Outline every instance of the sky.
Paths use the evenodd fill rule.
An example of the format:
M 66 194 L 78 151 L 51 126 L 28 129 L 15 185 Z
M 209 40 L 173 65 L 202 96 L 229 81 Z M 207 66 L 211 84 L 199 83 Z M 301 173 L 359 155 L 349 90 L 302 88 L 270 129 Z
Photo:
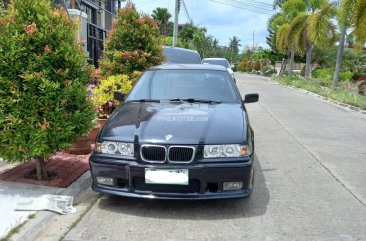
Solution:
M 266 38 L 268 34 L 267 27 L 267 22 L 270 16 L 276 12 L 271 7 L 274 0 L 188 0 L 184 0 L 190 17 L 193 21 L 195 25 L 206 27 L 208 33 L 219 40 L 220 45 L 228 45 L 230 37 L 236 36 L 240 39 L 241 49 L 248 45 L 252 46 L 253 42 L 253 31 L 254 33 L 254 42 L 256 46 L 268 47 L 266 43 Z M 158 7 L 168 8 L 169 12 L 174 16 L 174 8 L 175 0 L 133 0 L 137 10 L 149 14 Z M 181 8 L 179 16 L 179 24 L 189 22 L 184 10 Z M 224 4 L 234 4 L 242 8 L 233 7 Z M 170 19 L 173 21 L 174 17 Z

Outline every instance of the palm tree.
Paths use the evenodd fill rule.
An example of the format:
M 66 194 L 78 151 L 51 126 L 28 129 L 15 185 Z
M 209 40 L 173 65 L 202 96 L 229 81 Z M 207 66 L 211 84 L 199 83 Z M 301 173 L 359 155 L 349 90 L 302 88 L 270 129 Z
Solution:
M 355 36 L 355 41 L 358 46 L 362 46 L 366 41 L 366 30 L 364 26 L 366 25 L 366 1 L 362 0 L 341 0 L 340 5 L 338 22 L 340 26 L 341 30 L 336 65 L 333 80 L 333 88 L 337 85 L 339 78 L 340 71 L 342 63 L 344 50 L 345 41 L 347 30 L 350 27 L 354 29 L 353 33 Z
M 219 46 L 219 44 L 218 46 L 219 42 L 217 38 L 214 38 L 212 43 L 212 47 L 214 51 L 215 55 L 217 55 L 217 50 Z
M 349 0 L 347 1 L 345 0 L 341 3 L 343 3 L 343 8 L 347 9 L 351 7 L 353 7 L 352 14 L 352 18 L 351 22 L 352 26 L 354 29 L 353 33 L 355 37 L 355 42 L 359 44 L 361 48 L 366 41 L 366 27 L 365 29 L 366 23 L 366 1 L 364 0 Z
M 311 71 L 313 45 L 319 46 L 321 42 L 321 46 L 329 45 L 335 42 L 335 35 L 334 26 L 330 19 L 318 17 L 318 10 L 322 8 L 324 5 L 328 5 L 327 0 L 310 1 L 296 0 L 290 0 L 283 2 L 275 3 L 275 6 L 281 6 L 281 12 L 272 20 L 272 29 L 277 30 L 276 37 L 276 46 L 281 53 L 285 53 L 289 50 L 291 55 L 290 60 L 290 74 L 291 76 L 294 62 L 294 57 L 295 53 L 302 55 L 306 52 L 306 61 L 305 78 L 309 80 Z M 322 41 L 316 41 L 310 37 L 314 35 L 314 32 L 318 33 L 322 33 L 321 37 Z M 333 31 L 324 32 L 320 31 L 326 26 Z
M 292 20 L 289 35 L 294 43 L 295 47 L 297 53 L 302 55 L 306 51 L 306 61 L 305 78 L 308 79 L 310 78 L 311 70 L 312 56 L 313 46 L 321 48 L 328 48 L 334 44 L 336 37 L 335 27 L 331 20 L 321 13 L 330 5 L 326 0 L 319 0 L 317 1 L 309 1 L 305 12 L 300 12 L 297 17 Z M 316 36 L 322 40 L 320 41 L 314 41 L 318 39 L 311 38 L 314 34 L 319 34 Z M 327 28 L 330 31 L 322 31 Z
M 337 85 L 339 78 L 340 71 L 342 64 L 347 31 L 349 29 L 353 29 L 353 33 L 355 37 L 355 42 L 359 48 L 364 45 L 366 41 L 366 28 L 364 27 L 366 24 L 366 0 L 340 0 L 334 3 L 323 9 L 318 13 L 318 18 L 331 19 L 338 15 L 338 23 L 340 30 L 340 34 L 338 50 L 336 63 L 333 80 L 333 88 Z M 325 25 L 317 29 L 321 32 L 314 31 L 313 40 L 322 42 L 322 38 L 320 36 L 330 32 L 335 31 L 333 26 Z
M 284 55 L 287 53 L 287 50 L 283 51 L 279 51 L 276 44 L 277 40 L 277 31 L 280 26 L 286 23 L 288 23 L 288 21 L 282 13 L 277 13 L 273 15 L 272 15 L 268 21 L 267 26 L 267 28 L 269 32 L 269 34 L 267 38 L 267 43 L 270 47 L 274 55 L 278 56 L 283 60 L 281 65 L 281 69 L 279 73 L 281 77 L 286 69 L 287 61 L 287 60 Z
M 229 46 L 229 47 L 231 51 L 231 62 L 233 62 L 233 56 L 235 57 L 234 59 L 236 59 L 236 57 L 239 52 L 239 47 L 241 46 L 240 41 L 241 41 L 238 37 L 234 36 L 228 40 L 230 41 Z
M 278 1 L 274 3 L 274 7 L 279 6 L 281 7 L 281 12 L 277 14 L 277 15 L 273 20 L 271 26 L 275 33 L 276 37 L 276 46 L 280 53 L 285 54 L 290 52 L 290 66 L 289 73 L 291 77 L 293 74 L 294 60 L 296 49 L 296 45 L 295 40 L 297 39 L 290 35 L 291 27 L 291 23 L 301 12 L 305 12 L 307 7 L 306 2 L 302 0 L 288 0 L 286 1 Z
M 159 8 L 159 7 L 152 11 L 151 17 L 158 23 L 161 34 L 165 36 L 166 38 L 167 34 L 167 29 L 169 21 L 170 17 L 171 19 L 171 14 L 169 13 L 167 8 Z

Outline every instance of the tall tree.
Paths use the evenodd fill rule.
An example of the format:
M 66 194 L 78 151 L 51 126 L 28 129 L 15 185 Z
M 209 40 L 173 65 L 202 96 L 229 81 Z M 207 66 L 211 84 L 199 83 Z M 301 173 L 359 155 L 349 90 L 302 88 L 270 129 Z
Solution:
M 283 3 L 283 4 L 281 8 L 281 11 L 283 15 L 288 22 L 281 28 L 281 39 L 282 49 L 287 48 L 290 52 L 290 76 L 292 76 L 293 75 L 294 63 L 296 48 L 297 42 L 296 44 L 297 39 L 290 33 L 294 30 L 291 27 L 291 23 L 300 13 L 305 11 L 307 7 L 306 2 L 302 0 L 288 0 Z M 281 46 L 277 46 L 278 49 Z
M 360 47 L 364 45 L 366 41 L 366 0 L 341 0 L 332 4 L 331 4 L 318 13 L 318 18 L 328 18 L 333 19 L 336 15 L 338 18 L 338 26 L 340 30 L 340 34 L 338 48 L 336 64 L 333 79 L 333 86 L 335 87 L 338 83 L 340 72 L 342 66 L 347 30 L 352 28 L 355 38 L 355 42 L 358 47 Z M 324 32 L 332 31 L 332 26 L 325 25 L 318 29 Z M 317 41 L 322 41 L 322 37 L 321 39 L 322 34 L 315 32 L 313 38 Z
M 159 27 L 160 33 L 166 37 L 167 36 L 167 32 L 169 21 L 169 20 L 172 16 L 168 11 L 168 9 L 166 8 L 161 8 L 159 7 L 152 11 L 151 17 L 158 23 Z
M 307 27 L 308 37 L 313 45 L 319 48 L 324 49 L 328 49 L 335 43 L 337 35 L 336 32 L 336 27 L 332 20 L 332 16 L 334 16 L 335 12 L 332 4 L 325 2 L 317 6 L 309 17 L 307 21 Z
M 239 47 L 241 47 L 240 41 L 241 41 L 238 37 L 234 36 L 233 37 L 229 39 L 229 47 L 231 51 L 231 62 L 233 62 L 233 60 L 236 60 L 236 57 L 239 52 Z
M 352 0 L 348 0 L 348 1 L 344 0 L 343 3 L 343 8 L 348 9 L 349 7 L 353 7 L 351 24 L 354 29 L 353 33 L 355 37 L 355 42 L 358 43 L 359 47 L 363 47 L 366 41 L 366 1 L 364 0 L 353 0 L 354 3 L 352 5 Z
M 290 53 L 291 53 L 291 61 L 294 61 L 294 55 L 295 51 L 294 48 L 291 48 L 291 44 L 289 41 L 290 18 L 283 12 L 279 13 L 275 14 L 270 21 L 271 28 L 274 34 L 271 40 L 273 42 L 276 49 L 280 53 L 286 55 Z M 282 75 L 287 65 L 287 60 L 283 60 L 281 70 L 279 74 Z M 290 66 L 290 75 L 292 75 L 293 65 L 292 63 Z
M 366 0 L 341 0 L 340 5 L 338 22 L 341 29 L 337 59 L 333 80 L 333 84 L 334 88 L 337 85 L 338 81 L 343 58 L 344 48 L 347 30 L 349 28 L 353 28 L 353 32 L 355 36 L 355 41 L 358 46 L 362 46 L 366 41 Z
M 316 1 L 306 1 L 307 6 L 305 12 L 299 12 L 295 18 L 291 21 L 290 25 L 289 36 L 291 40 L 294 44 L 296 53 L 302 55 L 306 52 L 306 59 L 305 78 L 308 79 L 310 78 L 311 70 L 312 56 L 313 46 L 317 44 L 317 47 L 328 48 L 335 43 L 336 37 L 335 27 L 331 20 L 323 16 L 324 15 L 319 16 L 318 10 L 325 7 L 329 5 L 326 0 L 318 0 Z M 320 41 L 315 41 L 310 37 L 314 34 L 320 34 L 322 35 L 317 37 L 323 39 Z M 327 26 L 330 31 L 323 32 L 324 26 Z

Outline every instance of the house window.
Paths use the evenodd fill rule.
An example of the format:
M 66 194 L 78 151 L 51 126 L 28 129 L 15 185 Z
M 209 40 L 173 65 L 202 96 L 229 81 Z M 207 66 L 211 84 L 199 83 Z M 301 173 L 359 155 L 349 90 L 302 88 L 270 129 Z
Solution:
M 87 14 L 87 21 L 91 23 L 96 24 L 97 20 L 96 22 L 96 9 L 93 8 L 88 5 L 87 5 L 83 3 L 81 3 L 81 10 Z

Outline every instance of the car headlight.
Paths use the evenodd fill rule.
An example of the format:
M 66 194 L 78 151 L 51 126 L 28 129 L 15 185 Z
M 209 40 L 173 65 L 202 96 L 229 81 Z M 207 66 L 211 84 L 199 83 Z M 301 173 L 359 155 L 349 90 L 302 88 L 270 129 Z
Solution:
M 113 154 L 125 156 L 134 156 L 134 144 L 132 143 L 114 142 L 110 141 L 106 141 L 101 143 L 96 143 L 96 148 L 95 148 L 97 152 L 108 154 Z
M 205 145 L 204 148 L 204 158 L 209 158 L 228 157 L 240 157 L 249 156 L 251 153 L 250 147 L 247 145 L 231 144 L 229 145 Z

